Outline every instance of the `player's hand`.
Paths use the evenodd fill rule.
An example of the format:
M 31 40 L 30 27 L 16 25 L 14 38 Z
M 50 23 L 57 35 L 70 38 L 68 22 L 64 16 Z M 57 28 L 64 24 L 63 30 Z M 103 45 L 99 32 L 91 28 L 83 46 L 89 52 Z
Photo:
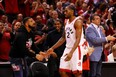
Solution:
M 72 53 L 69 53 L 64 56 L 66 56 L 65 61 L 69 61 L 72 57 Z
M 44 56 L 39 54 L 36 54 L 36 59 L 40 61 L 42 61 L 44 58 Z
M 46 53 L 49 55 L 55 50 L 53 48 L 49 48 Z
M 43 56 L 44 58 L 48 58 L 49 55 L 45 52 L 40 51 L 39 54 Z
M 44 52 L 40 51 L 39 54 L 45 56 L 47 54 Z

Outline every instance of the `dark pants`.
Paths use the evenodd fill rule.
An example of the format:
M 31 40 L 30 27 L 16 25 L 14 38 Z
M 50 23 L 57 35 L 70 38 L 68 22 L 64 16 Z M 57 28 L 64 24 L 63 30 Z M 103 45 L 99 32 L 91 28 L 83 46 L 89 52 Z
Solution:
M 101 72 L 102 64 L 102 60 L 101 60 L 97 62 L 95 61 L 90 61 L 90 77 L 101 77 Z
M 51 55 L 48 62 L 48 66 L 47 64 L 49 71 L 49 77 L 60 77 L 59 72 L 59 65 L 60 59 L 55 58 L 54 59 Z
M 82 75 L 82 77 L 89 77 L 89 72 L 90 74 L 89 70 L 83 70 Z
M 15 77 L 27 77 L 28 73 L 28 71 L 27 73 L 28 69 L 26 61 L 24 58 L 11 58 L 10 61 L 13 68 L 14 76 Z

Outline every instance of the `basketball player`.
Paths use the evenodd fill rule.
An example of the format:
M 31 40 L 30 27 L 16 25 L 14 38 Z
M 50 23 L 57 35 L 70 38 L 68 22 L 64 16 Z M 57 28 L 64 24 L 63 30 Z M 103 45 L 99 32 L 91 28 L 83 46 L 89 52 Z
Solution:
M 66 5 L 65 11 L 64 13 L 67 20 L 66 22 L 65 29 L 64 33 L 57 43 L 54 45 L 49 49 L 48 49 L 47 53 L 48 51 L 49 53 L 54 51 L 54 49 L 55 49 L 61 45 L 66 41 L 66 47 L 60 61 L 60 71 L 61 77 L 69 77 L 69 73 L 72 73 L 73 71 L 74 76 L 77 77 L 81 77 L 82 71 L 82 60 L 83 56 L 81 51 L 82 49 L 82 45 L 84 42 L 84 38 L 82 26 L 83 22 L 82 21 L 79 17 L 77 17 L 73 14 L 75 14 L 75 7 L 72 5 L 68 5 L 67 7 Z

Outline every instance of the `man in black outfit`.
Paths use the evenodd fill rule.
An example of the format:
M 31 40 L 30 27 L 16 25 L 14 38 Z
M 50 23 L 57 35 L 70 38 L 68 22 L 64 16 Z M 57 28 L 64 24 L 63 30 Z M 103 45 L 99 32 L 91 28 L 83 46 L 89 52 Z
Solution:
M 13 67 L 15 77 L 27 77 L 27 66 L 25 58 L 27 56 L 35 58 L 41 61 L 42 59 L 43 61 L 43 56 L 36 53 L 40 52 L 39 51 L 39 49 L 35 46 L 34 41 L 34 35 L 32 30 L 34 29 L 36 25 L 35 26 L 35 21 L 30 17 L 26 17 L 25 19 L 24 17 L 23 23 L 24 25 L 19 28 L 18 32 L 17 32 L 13 42 L 13 45 L 11 49 L 10 54 L 11 60 L 10 60 Z

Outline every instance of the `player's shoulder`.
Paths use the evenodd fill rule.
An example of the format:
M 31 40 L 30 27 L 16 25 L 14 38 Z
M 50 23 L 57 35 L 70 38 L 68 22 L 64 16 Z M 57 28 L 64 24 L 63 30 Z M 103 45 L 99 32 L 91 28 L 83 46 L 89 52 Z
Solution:
M 76 21 L 75 21 L 74 25 L 75 29 L 77 27 L 82 27 L 83 23 L 83 19 L 82 21 L 81 17 L 77 17 Z
M 78 19 L 74 22 L 77 24 L 82 24 L 84 22 L 80 19 Z
M 78 19 L 75 21 L 75 25 L 83 25 L 83 23 L 82 19 Z
M 80 17 L 79 15 L 76 20 L 76 22 L 81 23 L 83 22 L 82 19 L 81 15 Z

